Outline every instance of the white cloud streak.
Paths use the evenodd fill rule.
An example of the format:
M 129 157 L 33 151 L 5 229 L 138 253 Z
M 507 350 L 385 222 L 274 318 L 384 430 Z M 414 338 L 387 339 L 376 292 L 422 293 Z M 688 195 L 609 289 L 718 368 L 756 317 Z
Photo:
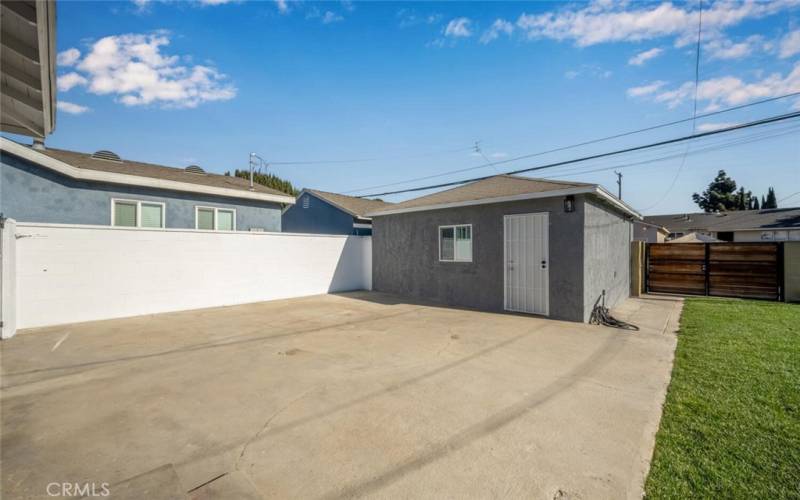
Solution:
M 699 11 L 693 7 L 680 7 L 667 2 L 656 5 L 648 4 L 644 7 L 628 9 L 628 2 L 595 2 L 580 9 L 570 8 L 538 14 L 521 14 L 515 25 L 530 39 L 548 38 L 561 41 L 572 40 L 579 48 L 602 43 L 625 41 L 629 42 L 646 40 L 668 36 L 676 37 L 676 46 L 688 45 L 695 38 Z M 714 33 L 748 19 L 762 18 L 800 4 L 800 0 L 775 0 L 768 2 L 749 0 L 741 2 L 718 1 L 703 10 L 704 33 Z
M 654 48 L 641 52 L 632 57 L 628 61 L 628 65 L 640 66 L 644 65 L 648 61 L 657 57 L 663 53 L 663 49 L 659 48 Z
M 696 131 L 701 133 L 704 132 L 708 132 L 722 129 L 732 127 L 739 124 L 735 122 L 718 122 L 716 123 L 702 123 L 697 125 Z
M 60 66 L 71 66 L 75 64 L 81 56 L 81 52 L 75 48 L 71 48 L 57 54 L 57 64 Z
M 479 41 L 483 44 L 487 44 L 496 39 L 502 34 L 504 35 L 511 36 L 514 30 L 514 26 L 511 22 L 498 18 L 493 23 L 488 30 L 483 33 Z
M 800 30 L 795 30 L 783 37 L 780 42 L 779 53 L 780 58 L 788 58 L 800 53 Z
M 464 17 L 461 17 L 450 20 L 444 30 L 444 34 L 446 37 L 459 38 L 464 38 L 472 36 L 471 23 L 471 19 Z
M 786 76 L 776 73 L 752 82 L 746 82 L 737 77 L 725 76 L 701 81 L 698 86 L 697 93 L 698 101 L 706 103 L 705 111 L 713 111 L 721 108 L 740 105 L 754 100 L 774 97 L 800 91 L 800 61 Z M 670 108 L 674 108 L 694 98 L 694 81 L 688 81 L 674 89 L 662 90 L 665 82 L 655 82 L 649 85 L 628 89 L 628 95 L 634 97 L 647 97 L 658 103 L 664 103 Z
M 89 92 L 100 95 L 113 95 L 126 106 L 157 105 L 167 108 L 192 108 L 206 102 L 228 100 L 236 96 L 237 89 L 227 81 L 227 77 L 211 65 L 200 65 L 188 66 L 179 64 L 180 58 L 163 54 L 161 49 L 169 44 L 167 33 L 161 32 L 154 34 L 128 34 L 104 37 L 93 44 L 89 52 L 77 63 L 76 72 L 63 76 L 59 82 L 60 88 L 67 90 L 77 85 L 85 85 Z
M 57 84 L 58 90 L 66 92 L 74 87 L 79 86 L 84 86 L 88 84 L 88 79 L 78 73 L 74 72 L 69 72 L 71 73 L 64 74 L 57 77 Z
M 344 20 L 344 17 L 331 11 L 326 11 L 322 16 L 322 24 L 329 24 L 339 22 Z
M 286 0 L 274 0 L 279 13 L 283 15 L 288 14 L 290 10 L 289 8 L 288 1 Z
M 71 114 L 77 115 L 82 114 L 90 110 L 88 107 L 65 101 L 59 100 L 57 103 L 57 109 L 66 113 Z

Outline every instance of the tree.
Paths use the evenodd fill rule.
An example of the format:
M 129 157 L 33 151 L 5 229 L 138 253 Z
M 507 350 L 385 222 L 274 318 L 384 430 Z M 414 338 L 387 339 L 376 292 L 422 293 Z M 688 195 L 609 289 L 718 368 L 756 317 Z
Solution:
M 763 209 L 773 209 L 778 208 L 775 192 L 773 187 L 769 187 L 768 192 L 765 203 L 761 204 Z
M 696 204 L 706 212 L 738 210 L 739 200 L 736 192 L 737 186 L 735 181 L 727 175 L 724 170 L 719 170 L 717 175 L 702 194 L 694 193 L 692 198 Z
M 267 174 L 255 172 L 253 176 L 254 183 L 260 184 L 273 189 L 295 196 L 300 193 L 289 181 L 281 178 L 273 174 Z M 233 174 L 236 178 L 237 177 L 249 180 L 250 176 L 250 172 L 247 170 L 242 170 L 236 169 Z M 230 176 L 230 172 L 226 172 L 225 175 Z
M 759 201 L 757 196 L 754 196 L 753 199 L 753 209 L 756 210 L 760 210 L 760 208 Z
M 745 191 L 743 185 L 739 190 L 736 196 L 736 200 L 737 202 L 736 206 L 736 210 L 747 210 L 749 202 L 749 195 Z

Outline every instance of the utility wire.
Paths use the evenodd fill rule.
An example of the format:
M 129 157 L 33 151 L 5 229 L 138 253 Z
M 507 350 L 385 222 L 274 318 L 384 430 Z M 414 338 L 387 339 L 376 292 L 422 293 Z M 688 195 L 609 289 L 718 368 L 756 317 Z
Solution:
M 782 202 L 800 194 L 800 191 L 794 193 L 779 200 L 778 199 L 778 203 Z
M 797 111 L 731 126 L 715 130 L 688 135 L 652 143 L 571 159 L 538 166 L 508 171 L 504 175 L 511 175 L 547 169 L 602 158 L 669 145 L 739 130 L 800 117 L 800 111 Z M 420 191 L 453 186 L 486 179 L 493 177 L 495 175 L 488 175 L 462 180 L 400 190 L 377 193 L 360 196 L 365 198 Z
M 743 109 L 797 96 L 800 96 L 800 91 L 794 92 L 724 109 L 669 122 L 599 138 L 539 152 L 524 155 L 480 165 L 458 169 L 396 182 L 371 186 L 343 192 L 343 194 L 349 194 L 357 192 L 394 186 L 460 173 L 535 157 L 607 141 L 663 128 Z
M 695 76 L 694 94 L 693 99 L 692 130 L 692 134 L 696 133 L 696 123 L 699 80 L 700 59 L 701 51 L 702 17 L 703 9 L 702 0 L 699 1 L 699 11 L 696 53 Z M 653 204 L 644 209 L 644 211 L 654 208 L 663 202 L 672 191 L 685 165 L 688 153 L 692 144 L 687 142 L 684 155 L 674 176 L 669 186 L 662 196 Z

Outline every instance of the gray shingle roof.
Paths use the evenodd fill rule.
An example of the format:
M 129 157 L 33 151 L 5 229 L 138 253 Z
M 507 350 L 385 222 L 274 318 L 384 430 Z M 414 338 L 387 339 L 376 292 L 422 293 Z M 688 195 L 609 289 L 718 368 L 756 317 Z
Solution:
M 355 197 L 334 193 L 311 189 L 304 189 L 304 191 L 311 193 L 320 198 L 340 208 L 355 217 L 366 217 L 367 213 L 384 209 L 395 205 L 394 204 L 378 200 Z
M 232 176 L 227 176 L 211 173 L 199 174 L 186 171 L 182 168 L 177 168 L 128 160 L 114 161 L 92 158 L 90 154 L 58 149 L 48 148 L 44 150 L 35 150 L 38 152 L 77 168 L 160 179 L 200 185 L 246 191 L 250 191 L 248 180 Z M 252 191 L 262 193 L 291 197 L 291 195 L 256 183 Z
M 789 228 L 800 229 L 800 207 L 785 208 L 758 210 L 735 211 L 715 213 L 697 213 L 675 214 L 652 216 L 646 216 L 644 221 L 666 227 L 672 232 L 712 231 L 716 232 L 749 229 L 760 229 Z
M 527 194 L 562 190 L 572 188 L 594 186 L 594 184 L 538 179 L 508 175 L 498 175 L 489 178 L 473 182 L 447 190 L 419 197 L 396 204 L 390 207 L 393 210 L 465 202 Z

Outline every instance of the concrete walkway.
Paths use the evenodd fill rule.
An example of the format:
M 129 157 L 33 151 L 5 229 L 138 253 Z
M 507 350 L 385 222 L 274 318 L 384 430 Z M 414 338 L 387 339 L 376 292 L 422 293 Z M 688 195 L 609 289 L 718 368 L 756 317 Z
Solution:
M 630 299 L 616 314 L 643 327 L 638 333 L 519 315 L 486 313 L 410 303 L 391 296 L 365 292 L 315 297 L 30 330 L 0 344 L 2 359 L 2 497 L 7 498 L 52 498 L 53 483 L 107 485 L 113 498 L 288 498 L 415 497 L 438 498 L 640 498 L 672 364 L 680 299 L 665 297 Z

